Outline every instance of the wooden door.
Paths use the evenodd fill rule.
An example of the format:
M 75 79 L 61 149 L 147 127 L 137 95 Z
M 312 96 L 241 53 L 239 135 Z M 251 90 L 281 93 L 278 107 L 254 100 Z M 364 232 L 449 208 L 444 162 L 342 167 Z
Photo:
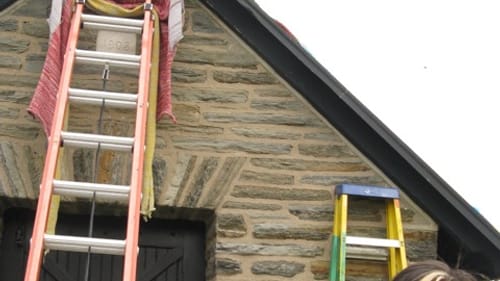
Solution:
M 197 223 L 178 221 L 154 220 L 141 224 L 140 246 L 138 262 L 138 281 L 161 281 L 205 280 L 204 247 L 204 225 Z M 100 255 L 94 254 L 89 256 L 84 253 L 73 253 L 58 251 L 51 251 L 45 257 L 40 278 L 41 281 L 84 281 L 87 273 L 89 281 L 122 281 L 122 270 L 123 258 L 119 256 Z M 4 235 L 0 249 L 0 280 L 23 280 L 24 271 L 33 216 L 33 212 L 21 209 L 11 209 L 6 212 L 4 224 Z M 94 236 L 98 237 L 122 239 L 125 228 L 125 218 L 109 217 L 95 217 Z M 57 234 L 87 236 L 89 220 L 88 216 L 72 215 L 64 215 L 59 217 Z

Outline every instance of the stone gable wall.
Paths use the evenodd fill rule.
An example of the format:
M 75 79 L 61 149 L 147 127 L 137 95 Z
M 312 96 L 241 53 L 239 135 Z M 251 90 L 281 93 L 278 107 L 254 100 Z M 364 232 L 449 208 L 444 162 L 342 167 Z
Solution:
M 215 222 L 207 218 L 207 280 L 327 280 L 329 264 L 329 237 L 332 226 L 332 186 L 342 182 L 391 186 L 385 177 L 341 136 L 315 113 L 310 106 L 206 9 L 194 0 L 188 0 L 186 4 L 185 38 L 180 43 L 173 67 L 173 107 L 177 122 L 166 119 L 159 121 L 154 167 L 156 201 L 159 209 L 155 216 L 172 218 L 163 209 L 180 209 L 183 217 L 196 218 L 196 210 L 207 210 L 215 213 Z M 21 201 L 33 205 L 38 189 L 45 151 L 46 138 L 39 124 L 25 112 L 37 82 L 47 49 L 48 28 L 46 22 L 50 5 L 49 0 L 26 0 L 0 17 L 0 201 L 3 206 L 16 205 Z M 409 200 L 403 198 L 402 210 L 409 257 L 412 261 L 436 257 L 437 230 L 433 222 Z M 384 236 L 384 217 L 382 205 L 370 200 L 353 200 L 351 205 L 349 230 L 358 235 Z M 69 149 L 65 154 L 64 176 L 77 180 L 87 180 L 94 176 L 95 155 L 91 150 Z M 101 168 L 96 176 L 100 182 L 125 183 L 130 169 L 119 164 L 130 157 L 119 153 L 103 152 L 97 161 Z M 357 280 L 383 280 L 385 266 L 378 262 L 352 261 L 348 267 L 349 275 Z M 102 124 L 106 134 L 130 134 L 133 128 L 130 115 L 122 111 L 107 111 Z M 88 132 L 96 126 L 97 118 L 92 108 L 75 108 L 70 109 L 74 115 L 70 121 L 70 128 Z M 77 67 L 73 85 L 99 89 L 102 84 L 98 75 L 91 74 L 94 67 Z M 108 89 L 115 91 L 130 91 L 137 85 L 131 73 L 118 73 L 108 85 Z M 95 48 L 95 33 L 83 33 L 80 48 Z

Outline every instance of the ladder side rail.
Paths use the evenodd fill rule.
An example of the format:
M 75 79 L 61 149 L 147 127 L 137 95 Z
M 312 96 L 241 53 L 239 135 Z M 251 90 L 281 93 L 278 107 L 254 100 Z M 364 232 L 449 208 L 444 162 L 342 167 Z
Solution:
M 402 222 L 403 220 L 401 212 L 400 203 L 400 199 L 394 199 L 394 204 L 395 211 L 394 213 L 395 217 L 394 219 L 397 231 L 397 237 L 400 241 L 400 246 L 397 259 L 398 259 L 398 267 L 399 265 L 398 272 L 399 272 L 405 268 L 407 267 L 406 246 L 404 236 L 403 226 Z
M 130 185 L 131 185 L 127 223 L 125 253 L 123 275 L 123 281 L 135 281 L 137 272 L 137 263 L 140 217 L 140 208 L 142 191 L 143 171 L 144 163 L 145 139 L 147 119 L 149 89 L 150 69 L 152 53 L 153 18 L 151 0 L 147 0 L 145 4 L 143 32 L 141 46 L 141 56 L 139 78 L 138 93 L 137 110 L 135 130 L 134 146 L 132 158 L 132 167 Z M 150 9 L 145 8 L 149 6 Z
M 334 209 L 333 226 L 331 238 L 330 266 L 329 281 L 336 281 L 338 278 L 338 269 L 337 271 L 338 264 L 340 241 L 339 242 L 340 232 L 340 216 L 342 207 L 340 201 L 340 196 L 334 196 L 334 203 L 335 201 Z
M 43 174 L 40 186 L 40 191 L 29 252 L 24 281 L 38 281 L 43 258 L 44 239 L 52 196 L 52 182 L 55 175 L 61 140 L 60 134 L 64 123 L 64 117 L 67 107 L 69 86 L 71 81 L 72 71 L 75 59 L 75 52 L 80 29 L 81 17 L 83 9 L 83 3 L 78 2 L 74 11 L 67 44 L 64 63 L 63 64 L 54 114 L 51 131 L 49 138 Z
M 387 229 L 387 235 L 390 239 L 399 240 L 400 246 L 399 248 L 395 248 L 389 249 L 389 262 L 388 266 L 389 272 L 389 278 L 391 279 L 395 277 L 395 275 L 407 266 L 406 252 L 405 247 L 404 236 L 402 224 L 402 220 L 400 208 L 400 203 L 399 199 L 394 199 L 392 200 L 388 200 L 387 205 L 387 215 L 386 219 Z
M 348 194 L 343 194 L 339 196 L 340 210 L 341 212 L 339 218 L 340 218 L 338 235 L 339 233 L 339 241 L 340 245 L 339 249 L 337 273 L 338 281 L 345 281 L 346 267 L 346 245 L 347 227 L 348 205 Z
M 387 237 L 392 238 L 390 239 L 395 239 L 396 235 L 397 235 L 396 230 L 394 226 L 395 220 L 394 213 L 394 209 L 393 202 L 386 202 L 386 225 Z M 398 271 L 397 262 L 397 252 L 395 248 L 389 248 L 388 251 L 388 262 L 387 266 L 388 270 L 388 278 L 391 279 L 395 276 Z
M 335 197 L 334 225 L 333 227 L 332 244 L 331 257 L 330 272 L 329 281 L 345 281 L 346 252 L 346 246 L 345 239 L 346 241 L 347 223 L 348 197 L 346 194 L 337 194 Z

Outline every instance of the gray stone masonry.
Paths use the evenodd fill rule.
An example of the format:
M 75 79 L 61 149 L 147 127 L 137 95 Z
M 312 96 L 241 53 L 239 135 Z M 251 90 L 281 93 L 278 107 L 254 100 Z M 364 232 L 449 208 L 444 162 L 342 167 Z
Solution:
M 332 186 L 346 182 L 361 184 L 392 186 L 383 174 L 313 110 L 299 95 L 207 9 L 195 0 L 186 0 L 184 39 L 179 43 L 172 71 L 172 90 L 173 112 L 178 122 L 165 118 L 158 121 L 155 154 L 153 165 L 157 211 L 153 216 L 204 220 L 207 224 L 206 261 L 206 280 L 234 281 L 245 280 L 293 280 L 298 281 L 327 280 L 333 212 Z M 48 43 L 48 27 L 46 21 L 50 8 L 51 0 L 19 0 L 17 7 L 0 18 L 0 202 L 11 202 L 1 208 L 12 206 L 23 200 L 34 203 L 38 193 L 47 140 L 39 123 L 25 111 L 39 79 Z M 130 154 L 103 150 L 96 160 L 95 151 L 90 149 L 64 149 L 61 175 L 66 179 L 86 181 L 96 178 L 98 182 L 128 184 Z M 413 261 L 436 257 L 437 229 L 433 222 L 418 208 L 404 197 L 402 207 L 408 257 Z M 353 200 L 349 210 L 349 231 L 358 235 L 384 236 L 384 207 L 367 200 Z M 105 109 L 102 125 L 103 134 L 132 136 L 133 132 L 133 111 Z M 95 106 L 70 106 L 69 131 L 94 132 L 98 123 L 98 110 Z M 385 280 L 385 265 L 366 261 L 349 261 L 348 280 Z M 94 66 L 78 65 L 71 86 L 102 90 L 101 70 Z M 111 79 L 106 86 L 108 90 L 135 92 L 137 85 L 136 73 L 112 69 Z M 79 46 L 85 49 L 95 49 L 96 33 L 83 30 Z M 113 215 L 122 213 L 117 205 L 105 204 Z M 214 214 L 210 219 L 199 217 L 206 212 Z M 73 198 L 65 198 L 65 202 L 72 202 Z

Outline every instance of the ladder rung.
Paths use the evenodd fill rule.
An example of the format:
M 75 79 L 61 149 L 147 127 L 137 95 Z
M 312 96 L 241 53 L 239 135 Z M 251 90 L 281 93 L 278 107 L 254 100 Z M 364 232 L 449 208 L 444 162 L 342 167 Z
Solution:
M 134 138 L 128 137 L 123 137 L 103 135 L 92 134 L 78 133 L 66 132 L 62 131 L 61 136 L 63 141 L 63 145 L 73 146 L 74 147 L 91 148 L 96 149 L 99 147 L 103 149 L 122 151 L 129 151 L 132 149 Z
M 84 22 L 91 22 L 123 26 L 138 27 L 142 28 L 144 21 L 141 19 L 135 19 L 116 17 L 87 14 L 82 14 L 82 17 L 81 17 Z
M 86 252 L 90 251 L 91 253 L 113 255 L 123 255 L 125 248 L 125 240 L 110 239 L 85 237 L 69 236 L 58 235 L 44 234 L 44 245 L 46 249 L 55 250 L 67 251 L 72 252 Z
M 129 195 L 130 187 L 123 185 L 99 184 L 95 183 L 79 182 L 58 180 L 54 180 L 53 183 L 54 189 L 54 193 L 61 195 L 72 196 L 83 198 L 92 198 L 95 192 L 96 198 L 102 199 L 123 200 L 127 200 Z
M 374 238 L 362 237 L 350 236 L 346 236 L 346 244 L 351 245 L 358 245 L 376 247 L 395 248 L 399 248 L 401 244 L 399 240 L 387 239 Z
M 378 248 L 374 248 L 355 246 L 347 246 L 346 249 L 346 257 L 350 259 L 374 260 L 379 261 L 387 261 L 388 253 L 387 249 Z
M 130 62 L 135 62 L 139 63 L 140 59 L 140 55 L 134 55 L 117 53 L 109 52 L 96 51 L 82 50 L 78 49 L 77 51 L 76 49 L 76 55 L 79 56 L 93 58 L 118 60 Z
M 100 105 L 104 104 L 108 106 L 124 108 L 136 108 L 137 94 L 100 91 L 81 89 L 69 88 L 69 98 L 71 101 L 83 103 L 87 104 Z
M 112 66 L 116 66 L 132 68 L 138 68 L 140 64 L 140 55 L 135 55 L 116 53 L 108 52 L 94 51 L 82 50 L 78 49 L 75 51 L 77 62 L 82 62 L 92 64 L 107 64 Z
M 83 28 L 101 30 L 107 30 L 111 31 L 122 32 L 135 33 L 140 34 L 142 30 L 142 27 L 122 26 L 110 24 L 101 23 L 89 22 L 84 22 L 83 27 Z
M 77 102 L 83 104 L 97 105 L 101 105 L 104 104 L 105 106 L 121 108 L 135 108 L 136 104 L 133 102 L 104 99 L 104 103 L 103 104 L 103 99 L 95 98 L 75 97 L 69 97 L 70 101 Z

